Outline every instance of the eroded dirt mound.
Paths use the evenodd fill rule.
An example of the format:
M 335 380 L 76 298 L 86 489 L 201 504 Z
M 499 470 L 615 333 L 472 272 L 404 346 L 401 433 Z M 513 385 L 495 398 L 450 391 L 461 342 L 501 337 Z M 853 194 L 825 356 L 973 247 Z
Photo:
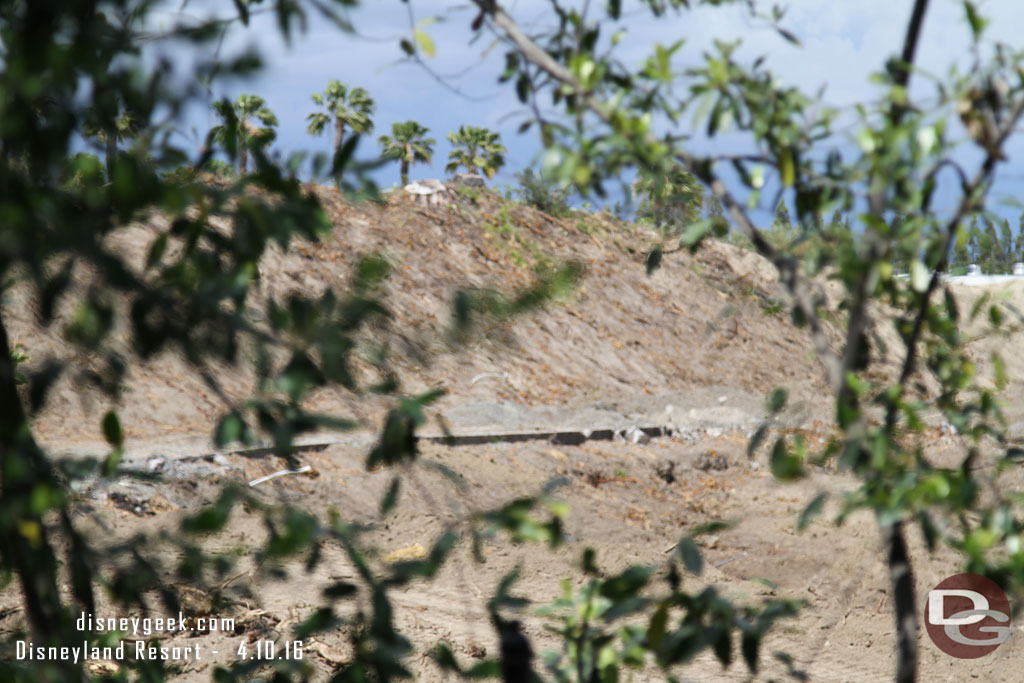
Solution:
M 828 415 L 832 404 L 805 333 L 789 324 L 772 268 L 754 254 L 714 242 L 692 256 L 683 250 L 666 255 L 662 269 L 648 278 L 642 262 L 655 237 L 599 214 L 556 219 L 485 193 L 461 194 L 447 204 L 425 208 L 397 197 L 384 206 L 345 204 L 333 191 L 316 188 L 337 229 L 320 244 L 296 243 L 288 253 L 272 252 L 260 263 L 261 285 L 252 303 L 344 287 L 361 254 L 381 251 L 395 267 L 386 289 L 391 322 L 373 333 L 391 347 L 407 392 L 441 384 L 450 391 L 441 406 L 454 427 L 597 422 L 673 413 L 676 420 L 740 425 L 760 411 L 765 393 L 786 385 L 799 422 Z M 420 555 L 446 530 L 461 526 L 471 515 L 555 484 L 555 494 L 570 504 L 566 544 L 555 551 L 497 536 L 486 541 L 483 564 L 474 563 L 465 537 L 436 580 L 395 594 L 395 622 L 416 646 L 413 668 L 418 681 L 447 680 L 426 655 L 437 642 L 447 642 L 465 667 L 500 649 L 483 607 L 504 575 L 522 566 L 517 591 L 535 602 L 520 618 L 538 653 L 561 646 L 535 607 L 554 599 L 564 578 L 580 586 L 579 556 L 591 547 L 608 573 L 634 563 L 662 567 L 682 534 L 711 519 L 730 520 L 730 528 L 699 539 L 707 567 L 701 577 L 686 576 L 689 591 L 711 584 L 743 604 L 779 596 L 807 601 L 799 616 L 781 622 L 763 645 L 763 679 L 782 679 L 786 672 L 770 653 L 785 649 L 812 681 L 887 680 L 894 669 L 892 599 L 874 520 L 867 513 L 853 514 L 841 528 L 831 523 L 855 481 L 828 468 L 811 467 L 806 478 L 786 487 L 771 479 L 767 444 L 749 458 L 746 430 L 714 428 L 634 443 L 623 440 L 564 446 L 537 441 L 449 448 L 426 442 L 393 514 L 384 518 L 376 510 L 393 472 L 365 470 L 368 441 L 302 452 L 303 474 L 278 477 L 247 489 L 260 498 L 371 526 L 366 538 L 375 568 Z M 357 576 L 340 546 L 323 544 L 321 562 L 310 571 L 304 557 L 285 563 L 286 574 L 273 575 L 249 552 L 268 532 L 258 513 L 239 505 L 224 532 L 203 538 L 206 550 L 238 557 L 238 566 L 206 592 L 176 584 L 174 590 L 198 592 L 195 610 L 237 620 L 231 633 L 170 634 L 170 645 L 201 644 L 219 656 L 182 663 L 178 681 L 209 681 L 213 666 L 232 662 L 240 642 L 291 638 L 292 628 L 315 611 L 325 587 Z M 75 523 L 100 545 L 176 528 L 182 516 L 214 500 L 225 481 L 242 485 L 292 465 L 271 455 L 222 454 L 180 459 L 155 451 L 133 464 L 161 477 L 154 485 L 126 477 L 88 484 L 76 494 Z M 128 385 L 119 407 L 131 441 L 207 433 L 225 405 L 185 360 L 170 352 L 146 363 L 130 360 Z M 538 270 L 569 259 L 583 265 L 585 275 L 572 297 L 510 322 L 483 321 L 469 344 L 455 349 L 445 342 L 454 292 L 466 286 L 512 291 L 530 286 Z M 35 426 L 45 442 L 59 450 L 100 438 L 98 424 L 109 403 L 98 391 L 67 376 L 57 386 Z M 27 289 L 14 286 L 4 303 L 11 334 L 37 366 L 54 354 L 90 368 L 98 359 L 71 350 L 55 327 L 39 328 Z M 922 641 L 922 680 L 1019 680 L 1017 639 L 983 662 L 950 659 Z M 323 681 L 351 658 L 351 630 L 345 624 L 308 640 L 308 662 Z M 910 536 L 919 596 L 963 564 L 949 548 L 928 554 L 916 534 Z M 376 421 L 382 405 L 338 390 L 316 395 L 314 409 Z M 112 244 L 137 263 L 164 224 L 158 220 L 122 230 Z M 725 671 L 707 654 L 681 670 L 681 680 L 752 680 L 739 661 Z M 212 364 L 205 369 L 231 398 L 252 392 L 253 377 L 244 369 Z M 960 438 L 936 428 L 924 434 L 936 463 L 960 457 Z M 0 629 L 23 625 L 16 584 L 0 592 Z M 818 491 L 831 494 L 824 517 L 800 534 L 795 519 Z M 153 547 L 152 556 L 170 569 L 181 559 L 167 547 Z M 369 598 L 362 588 L 339 612 L 348 616 Z M 1002 341 L 973 343 L 981 360 Z M 822 433 L 807 428 L 810 447 L 822 448 Z M 1008 371 L 1019 377 L 1020 360 L 1006 352 Z M 634 673 L 636 681 L 661 680 L 648 668 Z M 979 294 L 956 290 L 966 309 Z M 99 614 L 124 616 L 105 600 Z M 1014 471 L 1009 485 L 1019 487 L 1022 474 Z M 87 277 L 78 273 L 79 295 Z
M 471 405 L 558 405 L 574 408 L 650 396 L 650 415 L 668 409 L 653 398 L 669 395 L 701 395 L 697 403 L 719 398 L 756 406 L 776 386 L 787 386 L 794 400 L 817 414 L 827 407 L 821 370 L 804 332 L 793 327 L 779 302 L 772 268 L 758 257 L 728 245 L 713 243 L 692 255 L 684 250 L 665 255 L 662 268 L 649 277 L 642 262 L 655 240 L 653 233 L 602 214 L 582 213 L 559 220 L 486 191 L 463 190 L 443 205 L 425 207 L 399 195 L 382 205 L 345 203 L 334 190 L 314 187 L 336 228 L 322 243 L 297 242 L 286 252 L 270 251 L 260 263 L 261 283 L 253 303 L 297 293 L 312 296 L 329 287 L 344 291 L 359 257 L 375 251 L 385 255 L 395 268 L 386 285 L 390 324 L 374 331 L 375 341 L 389 345 L 406 392 L 440 385 L 450 391 L 440 408 Z M 170 351 L 146 363 L 129 360 L 128 386 L 119 406 L 129 439 L 155 439 L 181 434 L 206 435 L 226 407 L 190 365 Z M 447 341 L 454 295 L 461 288 L 472 287 L 514 292 L 528 288 L 542 271 L 569 260 L 582 265 L 584 274 L 576 291 L 566 300 L 506 322 L 484 321 L 468 344 L 455 348 Z M 70 374 L 56 386 L 35 427 L 48 444 L 100 441 L 99 421 L 110 404 L 98 390 L 76 382 Z M 14 342 L 23 346 L 35 365 L 51 355 L 73 356 L 72 348 L 60 339 L 61 322 L 47 329 L 39 327 L 29 293 L 15 289 L 4 311 Z M 359 418 L 373 426 L 383 405 L 338 389 L 317 394 L 312 409 Z M 126 227 L 112 243 L 140 264 L 149 245 L 164 226 L 158 218 L 150 224 Z M 213 364 L 205 369 L 233 400 L 243 398 L 253 391 L 253 376 L 245 369 Z M 74 358 L 85 367 L 96 360 L 80 354 Z

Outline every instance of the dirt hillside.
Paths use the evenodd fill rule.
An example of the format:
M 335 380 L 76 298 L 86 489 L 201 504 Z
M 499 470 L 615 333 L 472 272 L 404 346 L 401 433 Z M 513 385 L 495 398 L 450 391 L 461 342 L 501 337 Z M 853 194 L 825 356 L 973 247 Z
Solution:
M 644 443 L 594 440 L 571 446 L 537 441 L 449 447 L 426 442 L 391 516 L 380 515 L 377 504 L 393 473 L 365 470 L 365 457 L 372 434 L 297 455 L 309 471 L 246 486 L 289 465 L 270 453 L 226 453 L 172 457 L 160 444 L 206 436 L 224 406 L 193 368 L 172 352 L 143 364 L 129 355 L 128 388 L 118 406 L 128 434 L 129 465 L 157 477 L 86 481 L 76 491 L 74 523 L 101 548 L 146 533 L 153 541 L 144 551 L 161 567 L 174 568 L 182 557 L 159 539 L 185 516 L 216 499 L 222 484 L 236 483 L 266 502 L 288 503 L 322 516 L 332 509 L 348 522 L 367 525 L 367 557 L 381 570 L 398 557 L 421 556 L 445 530 L 457 529 L 463 538 L 438 578 L 395 593 L 395 623 L 415 646 L 409 664 L 417 681 L 447 681 L 428 654 L 439 641 L 448 644 L 464 667 L 497 654 L 500 645 L 485 612 L 486 601 L 509 570 L 523 568 L 515 591 L 534 601 L 519 617 L 539 655 L 561 645 L 550 629 L 558 624 L 535 609 L 557 596 L 562 580 L 582 586 L 578 562 L 584 548 L 593 548 L 607 573 L 638 563 L 662 568 L 682 535 L 710 520 L 728 520 L 731 527 L 700 540 L 707 570 L 684 580 L 692 591 L 709 585 L 744 604 L 775 596 L 805 601 L 799 615 L 780 623 L 763 646 L 762 672 L 752 677 L 738 661 L 725 670 L 707 653 L 674 672 L 681 681 L 788 679 L 786 668 L 772 653 L 785 650 L 806 680 L 835 682 L 892 680 L 894 621 L 884 558 L 871 514 L 855 513 L 840 527 L 834 523 L 841 499 L 857 482 L 829 467 L 811 466 L 805 479 L 783 486 L 769 474 L 767 447 L 748 458 L 747 431 L 763 414 L 764 397 L 777 385 L 790 389 L 789 424 L 805 432 L 811 449 L 822 447 L 819 420 L 827 420 L 833 407 L 806 335 L 788 322 L 772 268 L 752 253 L 719 243 L 666 255 L 662 269 L 648 278 L 642 260 L 656 237 L 606 216 L 582 213 L 558 220 L 488 193 L 462 190 L 443 205 L 424 207 L 398 195 L 383 205 L 343 203 L 332 190 L 316 188 L 336 227 L 328 239 L 265 256 L 257 300 L 345 287 L 360 255 L 380 251 L 395 267 L 386 289 L 390 320 L 371 341 L 388 343 L 408 393 L 439 385 L 450 391 L 440 408 L 454 428 L 592 426 L 646 422 L 687 426 Z M 314 613 L 326 586 L 359 574 L 338 545 L 324 542 L 319 565 L 298 557 L 270 567 L 251 552 L 269 532 L 259 513 L 239 505 L 223 532 L 202 538 L 205 550 L 235 559 L 230 575 L 195 585 L 173 585 L 203 615 L 218 603 L 216 615 L 237 620 L 232 633 L 166 633 L 170 646 L 200 645 L 215 656 L 178 661 L 173 681 L 209 682 L 216 666 L 233 664 L 240 642 L 291 640 L 294 626 Z M 539 270 L 569 260 L 585 271 L 575 294 L 540 311 L 502 323 L 486 322 L 468 343 L 454 348 L 445 340 L 454 292 L 465 285 L 511 292 L 530 286 Z M 473 561 L 464 523 L 475 514 L 548 486 L 569 506 L 566 543 L 556 551 L 496 535 L 485 540 L 483 564 Z M 98 390 L 66 376 L 34 424 L 44 442 L 58 452 L 75 451 L 100 441 L 99 422 L 109 403 Z M 955 660 L 943 654 L 920 633 L 921 681 L 1018 681 L 1022 643 L 1017 626 L 1012 640 L 984 660 Z M 52 355 L 72 358 L 83 369 L 98 361 L 63 342 L 59 325 L 40 328 L 26 287 L 8 289 L 4 316 L 33 368 Z M 307 640 L 306 660 L 314 681 L 327 681 L 352 658 L 352 626 L 342 623 Z M 948 547 L 929 553 L 915 530 L 910 538 L 919 595 L 962 567 L 962 559 Z M 990 352 L 1001 349 L 1011 376 L 1008 411 L 1019 413 L 1024 366 L 1011 338 L 970 342 L 984 377 L 991 373 Z M 315 396 L 315 409 L 358 417 L 375 428 L 383 405 L 339 390 Z M 161 222 L 121 230 L 111 245 L 140 263 Z M 248 396 L 254 379 L 245 369 L 213 365 L 205 368 L 233 400 Z M 933 426 L 925 435 L 930 457 L 954 461 L 964 453 L 962 438 Z M 0 632 L 25 627 L 16 582 L 0 590 Z M 801 534 L 795 527 L 799 513 L 819 491 L 830 495 L 823 517 Z M 370 604 L 363 588 L 337 608 L 343 618 Z M 965 312 L 985 291 L 957 286 L 954 290 Z M 1024 303 L 1017 283 L 994 293 L 1007 304 Z M 126 616 L 104 596 L 96 609 L 102 617 Z M 636 681 L 663 680 L 649 667 L 628 674 Z M 1006 486 L 1024 487 L 1024 471 L 1008 471 Z M 900 359 L 896 354 L 878 360 L 883 375 Z M 877 334 L 893 340 L 889 321 L 878 320 Z M 77 293 L 84 293 L 88 275 L 77 273 Z M 968 335 L 981 331 L 981 321 L 965 325 Z
M 373 251 L 384 254 L 395 268 L 386 286 L 391 322 L 374 341 L 389 345 L 407 393 L 441 385 L 450 392 L 440 407 L 456 427 L 535 422 L 538 414 L 522 415 L 519 406 L 551 406 L 592 410 L 599 423 L 602 411 L 662 422 L 724 412 L 728 423 L 758 420 L 765 396 L 776 386 L 788 386 L 800 420 L 829 414 L 822 374 L 804 332 L 794 328 L 780 308 L 772 268 L 749 252 L 715 242 L 692 256 L 685 250 L 665 255 L 662 269 L 647 277 L 642 261 L 656 239 L 653 233 L 604 215 L 582 212 L 559 220 L 485 191 L 461 190 L 442 205 L 426 207 L 399 193 L 382 205 L 345 203 L 334 190 L 315 187 L 336 229 L 321 243 L 296 243 L 287 253 L 269 252 L 260 264 L 262 296 L 287 297 L 292 291 L 310 295 L 331 287 L 343 292 L 358 258 Z M 183 435 L 207 435 L 225 406 L 185 361 L 170 351 L 147 363 L 129 360 L 128 387 L 119 406 L 129 439 L 151 441 Z M 534 283 L 539 270 L 570 261 L 581 264 L 585 272 L 577 290 L 567 299 L 509 322 L 485 325 L 469 343 L 455 348 L 446 341 L 455 292 L 464 287 L 489 288 L 512 294 Z M 100 392 L 69 375 L 58 384 L 35 426 L 45 443 L 64 446 L 100 441 L 99 421 L 110 404 Z M 96 360 L 73 352 L 61 339 L 59 323 L 46 330 L 38 326 L 29 292 L 14 288 L 5 313 L 14 342 L 27 350 L 30 369 L 50 355 L 73 356 L 86 368 Z M 382 405 L 340 390 L 321 392 L 312 407 L 360 419 L 373 428 Z M 115 246 L 140 263 L 161 222 L 124 228 L 116 237 Z M 253 378 L 246 370 L 213 364 L 207 370 L 234 400 L 252 393 Z M 556 423 L 564 418 L 555 410 L 545 418 Z

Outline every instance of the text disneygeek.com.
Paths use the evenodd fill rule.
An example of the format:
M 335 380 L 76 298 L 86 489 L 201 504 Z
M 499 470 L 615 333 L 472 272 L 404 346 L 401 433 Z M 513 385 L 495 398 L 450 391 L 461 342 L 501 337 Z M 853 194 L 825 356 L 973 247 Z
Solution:
M 15 660 L 81 662 L 96 661 L 156 660 L 171 661 L 199 661 L 216 658 L 219 652 L 192 639 L 186 644 L 161 642 L 161 638 L 168 638 L 181 634 L 209 635 L 216 633 L 235 635 L 235 619 L 214 617 L 188 617 L 181 613 L 172 617 L 98 617 L 82 612 L 76 622 L 76 629 L 84 635 L 81 645 L 52 646 L 27 640 L 15 640 Z M 217 646 L 228 655 L 238 659 L 278 660 L 283 659 L 303 659 L 303 641 L 273 640 L 252 640 L 240 635 L 235 642 Z M 113 633 L 115 640 L 103 636 L 103 645 L 90 641 L 90 637 Z

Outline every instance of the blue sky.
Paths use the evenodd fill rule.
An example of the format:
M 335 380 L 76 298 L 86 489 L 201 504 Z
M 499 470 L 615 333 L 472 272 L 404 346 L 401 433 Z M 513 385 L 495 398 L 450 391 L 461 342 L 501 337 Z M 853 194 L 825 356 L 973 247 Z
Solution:
M 249 27 L 230 30 L 221 49 L 224 57 L 254 46 L 264 55 L 268 67 L 252 80 L 215 83 L 214 94 L 232 97 L 242 91 L 262 94 L 281 122 L 276 147 L 286 153 L 299 150 L 328 151 L 329 137 L 313 138 L 305 132 L 305 118 L 313 109 L 310 94 L 323 89 L 331 78 L 368 89 L 378 102 L 373 139 L 363 141 L 362 156 L 376 152 L 375 137 L 389 131 L 391 122 L 414 119 L 429 127 L 437 143 L 434 165 L 413 168 L 412 178 L 442 177 L 449 150 L 446 134 L 461 124 L 483 125 L 499 131 L 509 151 L 507 167 L 491 183 L 498 186 L 514 183 L 513 173 L 537 161 L 541 148 L 534 130 L 518 136 L 516 129 L 525 116 L 510 85 L 496 83 L 504 64 L 504 46 L 492 46 L 493 36 L 484 34 L 475 43 L 469 25 L 476 14 L 465 0 L 371 0 L 350 13 L 359 35 L 345 34 L 316 17 L 304 35 L 297 35 L 290 46 L 283 43 L 272 16 L 256 16 Z M 742 8 L 698 8 L 654 20 L 638 0 L 625 1 L 627 36 L 619 46 L 618 57 L 628 65 L 640 65 L 656 43 L 669 44 L 683 37 L 687 41 L 674 63 L 679 70 L 698 64 L 713 39 L 743 39 L 742 54 L 750 58 L 762 55 L 781 80 L 812 93 L 823 87 L 826 104 L 843 107 L 878 95 L 868 77 L 900 48 L 912 0 L 790 0 L 784 23 L 803 42 L 801 47 L 790 45 L 769 28 L 754 22 Z M 941 77 L 955 61 L 966 67 L 970 58 L 970 43 L 962 3 L 952 0 L 935 0 L 929 9 L 918 54 L 918 66 Z M 463 96 L 436 81 L 420 65 L 404 61 L 397 42 L 411 33 L 409 7 L 416 22 L 435 16 L 443 20 L 423 26 L 438 48 L 429 65 Z M 993 19 L 985 38 L 1019 44 L 1024 18 L 1024 2 L 989 2 L 977 3 Z M 231 1 L 204 3 L 173 1 L 154 20 L 165 28 L 205 15 L 231 16 Z M 1002 168 L 994 196 L 1013 196 L 1024 179 L 1024 144 L 1016 140 L 1009 149 L 1010 163 Z M 509 0 L 503 5 L 526 28 L 549 25 L 552 14 L 547 0 Z M 203 132 L 214 122 L 210 113 L 193 110 L 183 128 Z M 397 168 L 387 166 L 375 175 L 385 188 L 397 182 Z M 925 78 L 915 77 L 914 94 L 926 96 L 933 91 Z M 718 149 L 739 143 L 728 136 L 711 142 Z M 1016 226 L 1017 208 L 1003 211 Z M 695 149 L 709 148 L 709 141 L 696 139 Z M 592 11 L 596 17 L 605 3 L 594 1 Z M 579 6 L 582 2 L 564 0 L 563 6 Z M 965 150 L 962 160 L 970 161 L 975 154 Z

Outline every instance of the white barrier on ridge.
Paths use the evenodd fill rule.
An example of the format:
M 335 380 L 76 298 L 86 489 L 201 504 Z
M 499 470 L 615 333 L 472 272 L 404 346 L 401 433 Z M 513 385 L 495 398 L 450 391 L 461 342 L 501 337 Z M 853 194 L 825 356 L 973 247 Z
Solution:
M 983 274 L 978 266 L 973 264 L 968 267 L 968 272 L 966 275 L 954 276 L 947 275 L 942 278 L 944 282 L 974 286 L 992 285 L 1020 280 L 1024 280 L 1024 263 L 1014 263 L 1012 274 L 993 274 L 989 275 Z

